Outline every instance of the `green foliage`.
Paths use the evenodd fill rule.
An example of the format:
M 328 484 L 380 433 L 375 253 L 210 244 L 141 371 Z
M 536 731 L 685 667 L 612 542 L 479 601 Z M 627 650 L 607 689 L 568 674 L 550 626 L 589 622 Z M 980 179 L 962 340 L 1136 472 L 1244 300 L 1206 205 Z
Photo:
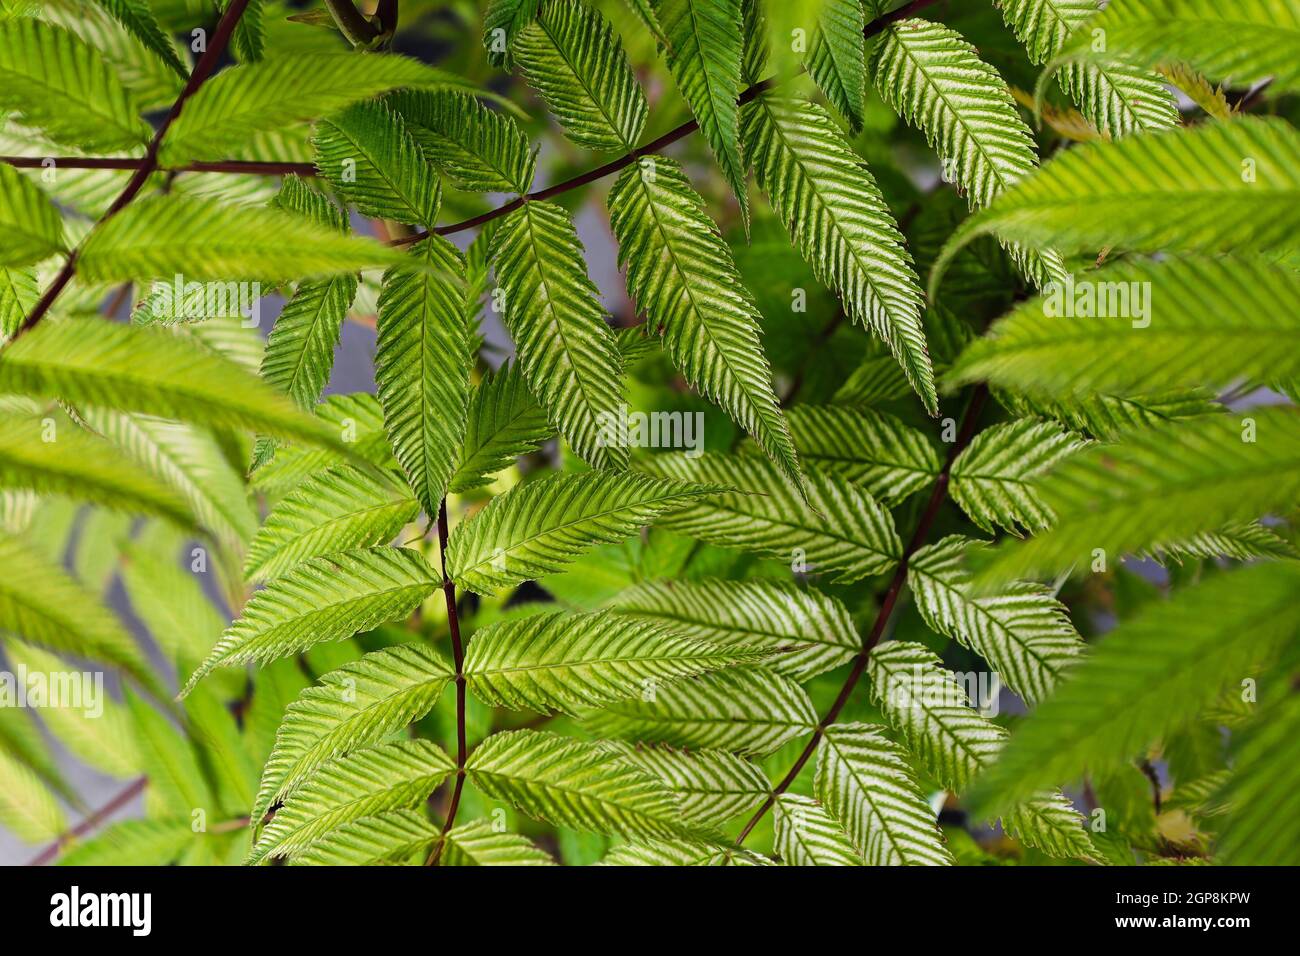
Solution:
M 922 796 L 901 749 L 884 736 L 883 728 L 852 722 L 827 728 L 819 745 L 814 790 L 827 815 L 837 821 L 852 847 L 870 865 L 949 865 L 953 862 L 943 843 L 933 815 Z
M 646 119 L 647 108 L 644 96 L 632 72 L 619 41 L 601 14 L 577 0 L 548 0 L 539 6 L 535 20 L 520 31 L 510 48 L 513 58 L 574 143 L 592 150 L 633 149 Z
M 575 829 L 614 833 L 631 838 L 670 838 L 688 834 L 671 793 L 659 781 L 618 759 L 617 754 L 587 743 L 540 731 L 520 730 L 496 734 L 476 750 L 467 767 L 473 782 L 489 797 L 510 803 L 531 817 Z
M 765 93 L 745 107 L 742 117 L 742 137 L 757 180 L 816 275 L 838 292 L 849 316 L 886 342 L 911 384 L 931 411 L 936 407 L 932 368 L 920 319 L 921 294 L 901 236 L 873 178 L 826 112 L 818 106 Z
M 1240 378 L 1259 381 L 1300 374 L 1294 351 L 1285 345 L 1298 334 L 1295 317 L 1300 307 L 1300 281 L 1293 270 L 1254 258 L 1175 259 L 1118 264 L 1096 273 L 1095 286 L 1077 290 L 1071 284 L 1025 303 L 997 322 L 993 336 L 971 344 L 948 374 L 953 382 L 984 380 L 1015 390 L 1074 396 L 1204 384 L 1227 385 Z M 1136 290 L 1142 290 L 1148 311 L 1160 303 L 1161 321 L 1151 329 L 1151 315 L 1141 316 L 1142 305 L 1128 297 Z M 1101 305 L 1084 306 L 1087 296 L 1107 297 Z
M 390 95 L 383 102 L 404 120 L 406 128 L 426 158 L 461 189 L 473 191 L 500 191 L 527 192 L 533 180 L 535 157 L 523 132 L 508 114 L 489 108 L 468 94 L 455 91 L 426 92 L 403 90 Z
M 393 473 L 350 466 L 338 466 L 309 477 L 275 505 L 250 543 L 243 573 L 250 582 L 271 579 L 309 559 L 330 553 L 387 544 L 418 514 L 418 504 L 407 483 Z
M 347 551 L 312 559 L 289 570 L 250 600 L 241 616 L 225 633 L 187 683 L 184 693 L 189 693 L 207 673 L 217 666 L 233 666 L 252 661 L 265 662 L 290 655 L 322 641 L 337 640 L 408 614 L 438 586 L 436 576 L 418 552 L 396 548 L 372 548 Z
M 267 2 L 0 0 L 0 283 L 0 701 L 24 677 L 63 690 L 112 670 L 91 706 L 0 706 L 0 828 L 67 865 L 787 865 L 1290 864 L 1297 856 L 1300 480 L 1295 92 L 1300 9 L 1295 1 L 1002 0 L 992 6 L 843 0 L 492 0 L 487 4 L 400 4 L 321 10 Z M 124 787 L 102 808 L 70 785 L 86 767 Z
M 1073 566 L 1088 567 L 1096 561 L 1095 548 L 1113 556 L 1178 543 L 1181 539 L 1289 506 L 1300 488 L 1300 420 L 1292 408 L 1276 407 L 1253 410 L 1247 422 L 1228 416 L 1207 417 L 1181 426 L 1164 426 L 1137 432 L 1117 444 L 1095 447 L 1071 457 L 1037 486 L 1045 505 L 1058 517 L 1050 531 L 1021 543 L 1000 545 L 993 565 L 981 571 L 987 581 L 1066 571 Z
M 99 405 L 222 428 L 251 427 L 263 433 L 307 441 L 348 451 L 333 430 L 304 414 L 270 386 L 237 365 L 165 331 L 146 327 L 117 325 L 99 318 L 49 322 L 5 348 L 0 366 L 0 388 L 9 393 L 62 399 L 69 402 Z
M 533 452 L 553 434 L 545 414 L 528 390 L 519 363 L 512 363 L 486 376 L 472 392 L 466 417 L 465 436 L 460 451 L 456 470 L 452 477 L 449 491 L 456 493 L 464 492 L 488 483 L 492 475 L 508 467 L 518 458 Z
M 802 499 L 774 467 L 756 456 L 702 456 L 695 459 L 663 455 L 647 462 L 653 471 L 668 477 L 736 491 L 721 492 L 662 519 L 663 527 L 725 547 L 737 548 L 776 558 L 799 560 L 818 571 L 834 573 L 834 580 L 849 582 L 890 569 L 903 551 L 889 512 L 862 490 L 836 475 L 811 472 L 807 475 L 806 496 Z
M 1299 616 L 1294 600 L 1298 572 L 1292 564 L 1264 564 L 1205 581 L 1168 602 L 1154 604 L 1107 636 L 1054 695 L 1037 709 L 1011 741 L 1001 759 L 979 785 L 983 806 L 1000 805 L 1022 797 L 1035 786 L 1076 779 L 1086 771 L 1108 770 L 1184 723 L 1244 674 L 1249 674 L 1295 632 Z
M 377 347 L 375 362 L 377 393 L 384 410 L 385 429 L 393 449 L 428 516 L 435 516 L 451 474 L 467 408 L 470 335 L 465 316 L 465 265 L 458 251 L 446 240 L 433 235 L 417 244 L 410 253 L 418 268 L 395 267 L 386 274 L 378 304 Z
M 79 267 L 82 278 L 103 282 L 183 274 L 189 280 L 265 279 L 268 275 L 278 279 L 285 276 L 314 277 L 397 263 L 401 254 L 363 237 L 351 237 L 275 210 L 225 204 L 216 201 L 157 195 L 134 204 L 93 232 L 80 252 Z
M 1090 29 L 1104 31 L 1109 49 L 1124 62 L 1152 69 L 1173 61 L 1184 63 L 1216 82 L 1231 79 L 1239 83 L 1270 79 L 1278 90 L 1294 92 L 1300 80 L 1300 22 L 1294 5 L 1278 0 L 1251 0 L 1225 5 L 1198 0 L 1186 4 L 1164 0 L 1148 3 L 1125 0 L 1110 5 L 1090 23 Z M 1049 73 L 1064 64 L 1093 61 L 1098 56 L 1083 36 L 1075 35 L 1048 67 Z
M 558 570 L 595 545 L 627 538 L 646 523 L 717 490 L 713 486 L 652 478 L 638 474 L 600 471 L 568 476 L 556 475 L 530 482 L 492 500 L 481 513 L 455 531 L 447 548 L 447 572 L 458 585 L 480 593 L 487 593 Z
M 499 622 L 480 631 L 469 650 L 463 669 L 473 693 L 490 704 L 520 710 L 575 712 L 583 707 L 635 696 L 661 681 L 692 676 L 758 658 L 762 653 L 681 638 L 664 625 L 626 622 L 610 614 L 570 615 L 558 614 L 535 614 L 520 620 Z
M 568 213 L 551 203 L 531 202 L 505 218 L 493 236 L 491 256 L 505 297 L 504 318 L 522 354 L 521 362 L 526 381 L 556 427 L 577 453 L 595 467 L 616 466 L 626 461 L 626 448 L 600 442 L 601 415 L 616 415 L 621 398 L 620 359 L 587 273 L 579 237 Z
M 148 141 L 149 134 L 134 98 L 97 51 L 68 30 L 29 18 L 18 18 L 0 25 L 0 106 L 17 112 L 27 124 L 42 130 L 52 140 L 92 150 L 130 148 Z
M 931 283 L 933 289 L 954 252 L 976 236 L 992 232 L 1009 241 L 1032 244 L 1049 242 L 1063 253 L 1115 246 L 1136 252 L 1175 251 L 1220 252 L 1294 249 L 1300 226 L 1292 199 L 1300 185 L 1296 172 L 1300 158 L 1300 134 L 1283 121 L 1243 117 L 1235 121 L 1128 138 L 1114 144 L 1089 143 L 1065 152 L 996 200 L 988 209 L 972 217 L 956 232 L 936 264 Z M 1166 215 L 1174 207 L 1180 212 L 1176 219 Z M 1169 175 L 1176 167 L 1182 175 Z
M 693 749 L 720 749 L 744 755 L 766 756 L 799 735 L 810 732 L 817 718 L 810 699 L 797 683 L 764 668 L 744 666 L 654 688 L 653 698 L 622 701 L 590 714 L 585 721 L 594 734 Z
M 37 187 L 8 165 L 0 167 L 0 218 L 4 231 L 0 244 L 0 264 L 6 267 L 27 265 L 41 260 L 63 248 L 63 225 L 57 210 Z M 5 293 L 7 300 L 4 330 L 6 337 L 12 334 L 19 323 L 8 312 L 18 312 L 14 288 L 22 274 L 6 268 L 3 272 L 8 278 L 9 291 Z M 27 313 L 25 307 L 17 316 Z
M 623 173 L 608 195 L 612 226 L 619 243 L 619 262 L 626 270 L 629 291 L 649 325 L 661 334 L 667 350 L 692 386 L 725 408 L 797 485 L 800 479 L 795 453 L 771 383 L 770 371 L 760 343 L 760 317 L 756 305 L 742 285 L 730 253 L 678 164 L 660 156 L 645 156 Z
M 354 105 L 318 124 L 315 142 L 316 164 L 328 181 L 360 212 L 404 223 L 431 224 L 436 221 L 441 194 L 437 176 L 420 162 L 420 150 L 401 119 L 381 104 L 368 102 Z
M 421 803 L 455 767 L 450 758 L 433 743 L 424 739 L 382 744 L 324 764 L 309 777 L 262 831 L 246 862 L 253 865 L 275 858 L 291 858 L 308 848 L 324 834 L 344 824 L 389 810 L 407 809 Z
M 1152 132 L 1177 126 L 1179 118 L 1175 102 L 1159 76 L 1105 56 L 1098 56 L 1083 64 L 1074 65 L 1058 74 L 1059 84 L 1097 130 L 1114 138 L 1141 131 Z M 1004 0 L 999 6 L 1007 23 L 1024 46 L 1031 62 L 1037 65 L 1053 59 L 1068 42 L 1081 43 L 1093 40 L 1091 21 L 1099 9 L 1096 0 Z
M 160 154 L 164 162 L 223 157 L 230 143 L 242 137 L 274 130 L 332 114 L 353 103 L 395 88 L 466 89 L 472 86 L 454 76 L 402 56 L 377 54 L 361 57 L 346 53 L 289 53 L 222 71 L 193 96 L 167 135 Z
M 797 680 L 805 680 L 848 661 L 861 646 L 846 608 L 834 597 L 775 581 L 698 580 L 652 582 L 621 592 L 611 610 L 623 617 L 665 624 L 680 636 L 714 644 L 781 652 L 763 660 L 764 667 Z
M 652 0 L 656 17 L 665 35 L 667 61 L 678 89 L 689 105 L 718 163 L 724 177 L 740 205 L 743 219 L 748 216 L 748 197 L 742 153 L 737 100 L 741 90 L 741 65 L 742 41 L 740 0 Z
M 259 823 L 272 804 L 292 794 L 321 764 L 382 739 L 429 712 L 454 674 L 451 668 L 434 650 L 416 645 L 400 645 L 371 653 L 322 677 L 320 685 L 307 688 L 286 709 L 250 816 Z
M 933 630 L 962 642 L 992 664 L 1009 687 L 1028 701 L 1037 702 L 1049 693 L 1064 670 L 1074 662 L 1083 647 L 1063 607 L 1046 587 L 1026 582 L 1012 582 L 988 594 L 973 588 L 970 573 L 965 566 L 968 553 L 984 551 L 984 543 L 952 536 L 918 551 L 909 565 L 908 574 L 919 612 Z

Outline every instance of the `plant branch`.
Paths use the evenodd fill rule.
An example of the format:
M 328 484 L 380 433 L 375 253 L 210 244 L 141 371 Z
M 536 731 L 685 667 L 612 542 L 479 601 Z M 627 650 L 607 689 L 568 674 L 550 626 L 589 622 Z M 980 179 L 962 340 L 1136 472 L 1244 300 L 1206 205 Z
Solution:
M 141 777 L 135 780 L 100 808 L 87 816 L 78 824 L 47 847 L 29 862 L 28 866 L 41 866 L 53 861 L 70 842 L 87 834 L 94 830 L 143 791 L 147 783 L 147 777 Z
M 446 551 L 449 537 L 446 498 L 440 504 L 437 521 L 442 577 L 442 587 L 445 599 L 455 668 L 457 738 L 456 775 L 441 838 L 437 841 L 426 865 L 436 865 L 440 858 L 446 839 L 454 824 L 459 806 L 464 781 L 467 756 L 466 713 L 466 681 L 464 673 L 464 649 L 459 626 L 454 583 L 447 574 Z
M 924 510 L 891 580 L 872 626 L 837 697 L 815 729 L 809 741 L 789 771 L 746 824 L 736 839 L 736 845 L 742 844 L 757 824 L 795 780 L 815 751 L 826 729 L 837 719 L 865 671 L 871 651 L 882 638 L 905 584 L 910 560 L 917 551 L 925 545 L 931 528 L 946 497 L 952 464 L 974 435 L 979 416 L 988 398 L 987 386 L 979 385 L 971 395 L 958 436 L 949 449 L 945 463 L 936 480 Z
M 205 52 L 196 64 L 179 96 L 159 126 L 147 149 L 146 154 L 125 188 L 96 224 L 95 229 L 115 215 L 135 198 L 146 184 L 151 174 L 158 169 L 158 153 L 164 137 L 188 100 L 211 74 L 225 49 L 236 26 L 248 5 L 249 0 L 231 0 L 219 22 L 214 35 Z M 69 254 L 63 266 L 30 313 L 10 338 L 9 345 L 42 320 L 75 273 L 78 250 L 74 248 Z

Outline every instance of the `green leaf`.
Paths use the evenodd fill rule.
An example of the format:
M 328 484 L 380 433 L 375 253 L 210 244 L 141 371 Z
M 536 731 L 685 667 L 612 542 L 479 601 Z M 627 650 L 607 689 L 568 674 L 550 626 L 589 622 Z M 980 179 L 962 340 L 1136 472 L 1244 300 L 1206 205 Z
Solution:
M 535 19 L 541 0 L 489 0 L 484 17 L 484 42 L 489 62 L 500 67 L 507 63 L 511 47 L 517 35 Z
M 1114 246 L 1140 252 L 1195 250 L 1205 252 L 1291 249 L 1300 230 L 1300 133 L 1282 120 L 1242 117 L 1231 123 L 1213 123 L 1117 141 L 1086 143 L 1065 151 L 997 197 L 989 207 L 966 220 L 954 234 L 935 263 L 930 282 L 932 294 L 953 255 L 976 237 L 994 232 L 1004 240 L 1035 246 L 1050 246 L 1066 254 Z
M 709 842 L 694 840 L 657 840 L 650 842 L 633 841 L 621 844 L 613 849 L 600 861 L 601 865 L 620 866 L 769 866 L 774 864 L 766 858 L 731 843 Z
M 1296 865 L 1300 835 L 1296 831 L 1296 818 L 1290 811 L 1296 790 L 1300 760 L 1296 759 L 1297 742 L 1300 738 L 1300 698 L 1288 693 L 1261 712 L 1235 745 L 1234 768 L 1222 796 L 1232 809 L 1224 821 L 1217 859 L 1228 865 Z
M 41 780 L 62 795 L 71 797 L 74 792 L 64 779 L 49 742 L 29 708 L 7 707 L 0 709 L 0 751 L 8 754 L 18 762 L 34 771 Z M 10 660 L 14 659 L 15 651 L 32 650 L 31 646 L 14 641 L 7 644 L 5 651 Z
M 84 842 L 75 844 L 57 860 L 60 866 L 166 866 L 175 862 L 185 849 L 202 836 L 193 832 L 191 821 L 186 818 L 178 821 L 126 820 L 111 825 Z
M 1045 290 L 1049 293 L 1021 305 L 993 326 L 988 336 L 969 345 L 948 373 L 951 384 L 986 380 L 998 386 L 1064 398 L 1101 392 L 1124 393 L 1196 385 L 1228 385 L 1241 378 L 1264 381 L 1300 374 L 1300 314 L 1300 278 L 1291 270 L 1256 258 L 1171 258 L 1156 262 L 1125 262 Z M 1160 319 L 1152 321 L 1156 302 Z
M 1158 75 L 1110 60 L 1099 60 L 1071 67 L 1057 76 L 1060 86 L 1080 108 L 1090 123 L 1103 134 L 1116 138 L 1135 132 L 1173 128 L 1179 125 L 1179 114 L 1173 97 Z M 1098 13 L 1098 0 L 1004 0 L 998 5 L 1006 23 L 1025 46 L 1031 63 L 1041 64 L 1055 57 L 1072 35 L 1093 42 L 1092 27 L 1081 28 Z
M 1075 431 L 1108 441 L 1114 441 L 1131 431 L 1165 423 L 1219 413 L 1223 408 L 1214 401 L 1214 393 L 1205 388 L 1183 388 L 1129 396 L 1098 394 L 1066 401 L 1045 399 L 1041 396 L 1011 393 L 998 389 L 993 390 L 994 396 L 1003 407 L 1017 416 L 1036 416 L 1055 419 Z
M 839 295 L 849 316 L 886 343 L 929 412 L 937 409 L 932 368 L 921 323 L 921 293 L 901 235 L 872 176 L 826 112 L 818 106 L 765 93 L 746 106 L 742 115 L 742 136 L 758 182 L 818 279 L 832 287 Z
M 1180 562 L 1185 559 L 1227 557 L 1239 560 L 1264 557 L 1273 558 L 1298 558 L 1300 554 L 1292 544 L 1256 521 L 1233 523 L 1214 531 L 1200 533 L 1157 549 L 1153 556 L 1156 560 Z
M 882 99 L 911 124 L 920 128 L 944 165 L 946 178 L 954 180 L 964 190 L 972 209 L 988 205 L 994 198 L 1038 165 L 1032 134 L 1022 119 L 1005 81 L 958 33 L 942 25 L 911 18 L 888 27 L 877 46 L 870 67 Z M 1065 276 L 1064 265 L 1055 253 L 1012 247 L 1007 250 L 1027 277 L 1038 286 Z
M 48 321 L 5 348 L 0 367 L 0 391 L 50 398 L 184 420 L 217 428 L 244 428 L 325 446 L 346 454 L 349 449 L 334 429 L 296 409 L 291 401 L 237 365 L 162 329 L 118 324 L 104 319 L 83 318 L 72 321 Z
M 68 827 L 65 817 L 53 795 L 32 770 L 4 750 L 0 750 L 0 825 L 28 844 L 52 841 L 61 837 Z
M 459 825 L 448 832 L 444 851 L 440 861 L 443 866 L 550 866 L 555 864 L 549 855 L 522 835 L 508 832 L 497 832 L 494 822 L 485 819 Z
M 177 165 L 189 160 L 226 158 L 231 144 L 263 131 L 280 130 L 297 123 L 314 120 L 396 87 L 473 90 L 465 80 L 417 61 L 397 55 L 373 53 L 361 56 L 348 52 L 313 52 L 283 52 L 272 58 L 225 69 L 199 89 L 168 132 L 159 154 L 163 165 Z
M 416 853 L 425 854 L 441 835 L 439 829 L 417 810 L 391 810 L 359 818 L 329 831 L 292 859 L 292 865 L 325 866 L 367 866 L 388 865 L 406 860 Z
M 923 432 L 904 423 L 894 416 L 867 408 L 854 409 L 835 406 L 797 405 L 786 413 L 796 448 L 805 465 L 815 470 L 840 477 L 864 490 L 879 501 L 889 503 L 899 501 L 930 484 L 941 469 L 939 455 Z
M 484 509 L 452 532 L 446 555 L 448 573 L 458 586 L 480 593 L 490 593 L 558 570 L 597 544 L 618 541 L 665 514 L 713 492 L 715 488 L 627 473 L 589 472 L 571 475 L 550 475 L 516 487 L 490 501 Z
M 774 851 L 787 866 L 860 866 L 865 865 L 844 830 L 836 820 L 815 801 L 807 797 L 784 792 L 777 800 L 773 808 L 775 824 Z
M 137 146 L 149 141 L 150 133 L 130 92 L 123 86 L 99 52 L 68 30 L 27 17 L 0 23 L 0 109 L 17 111 L 25 124 L 38 128 L 50 139 L 91 151 L 107 151 Z
M 740 207 L 742 219 L 748 221 L 748 196 L 746 188 L 746 167 L 742 157 L 737 101 L 741 91 L 742 21 L 740 0 L 653 0 L 656 16 L 668 41 L 667 54 L 668 64 L 679 90 L 689 105 Z
M 866 69 L 865 17 L 861 0 L 826 0 L 821 4 L 817 30 L 813 33 L 806 61 L 808 72 L 827 99 L 855 130 L 862 128 L 864 114 Z
M 844 828 L 854 849 L 868 865 L 952 865 L 953 859 L 944 845 L 935 814 L 922 795 L 900 749 L 883 735 L 883 728 L 861 723 L 835 724 L 825 729 L 818 751 L 814 788 L 821 805 Z
M 1213 577 L 1183 590 L 1167 601 L 1154 602 L 1103 638 L 1058 690 L 1021 723 L 999 760 L 981 780 L 972 798 L 979 807 L 993 809 L 1019 800 L 1037 788 L 1116 768 L 1160 737 L 1180 727 L 1295 634 L 1300 624 L 1300 607 L 1294 600 L 1300 574 L 1292 563 L 1256 565 Z
M 401 117 L 381 102 L 370 101 L 355 104 L 317 123 L 314 139 L 316 166 L 331 185 L 363 215 L 432 227 L 436 220 L 441 198 L 440 182 L 433 168 L 426 163 L 420 148 Z
M 273 804 L 293 794 L 323 763 L 385 738 L 428 713 L 454 674 L 442 656 L 424 644 L 405 644 L 378 650 L 322 676 L 319 685 L 306 688 L 287 708 L 264 772 L 250 819 L 258 824 Z
M 770 793 L 771 787 L 765 775 L 757 766 L 733 754 L 719 750 L 676 750 L 664 747 L 641 747 L 619 742 L 604 742 L 605 746 L 619 753 L 625 762 L 662 781 L 676 796 L 684 819 L 691 825 L 706 829 L 719 827 L 740 814 L 750 811 Z
M 667 46 L 668 42 L 659 25 L 653 6 L 653 0 L 627 0 L 627 5 L 639 21 L 653 36 L 661 49 Z
M 992 535 L 996 526 L 1018 535 L 1021 527 L 1030 532 L 1042 531 L 1051 525 L 1054 515 L 1044 504 L 1033 481 L 1086 446 L 1085 441 L 1054 423 L 1022 419 L 990 427 L 979 433 L 957 457 L 951 468 L 949 494 L 978 527 Z
M 418 513 L 419 505 L 409 487 L 398 477 L 382 470 L 337 466 L 308 478 L 274 506 L 249 546 L 243 574 L 251 582 L 266 581 L 311 558 L 340 551 L 388 544 Z
M 393 456 L 384 430 L 382 410 L 376 396 L 368 393 L 352 393 L 326 396 L 314 409 L 315 417 L 347 446 L 351 456 L 381 468 L 398 468 L 399 464 Z M 256 489 L 279 494 L 324 469 L 347 463 L 347 459 L 335 449 L 296 445 L 280 449 L 273 460 L 261 466 L 250 478 Z
M 315 405 L 329 379 L 344 320 L 356 296 L 359 282 L 356 274 L 347 273 L 324 279 L 303 281 L 281 311 L 268 337 L 261 363 L 261 375 L 267 382 L 292 398 L 299 407 L 309 409 Z
M 847 609 L 837 598 L 780 581 L 669 580 L 644 584 L 619 592 L 611 608 L 615 614 L 635 620 L 661 623 L 680 636 L 717 645 L 759 649 L 774 653 L 763 662 L 765 668 L 801 682 L 847 662 L 860 651 L 861 643 Z
M 229 463 L 217 439 L 205 431 L 182 423 L 141 415 L 116 412 L 102 408 L 86 408 L 80 412 L 87 423 L 181 497 L 201 526 L 224 546 L 240 553 L 256 528 L 257 520 L 241 476 Z
M 448 240 L 431 235 L 410 249 L 418 269 L 395 267 L 386 274 L 378 305 L 377 343 L 375 370 L 378 397 L 384 410 L 385 428 L 395 453 L 427 515 L 435 517 L 453 472 L 457 450 L 464 432 L 471 364 L 471 334 L 465 310 L 466 292 L 464 259 Z
M 57 652 L 110 663 L 121 668 L 152 691 L 160 692 L 159 685 L 143 653 L 115 616 L 100 604 L 96 596 L 80 586 L 54 561 L 47 558 L 28 542 L 0 532 L 0 631 L 12 632 L 25 640 Z
M 539 7 L 536 18 L 518 33 L 510 48 L 511 55 L 574 143 L 587 149 L 633 151 L 647 115 L 647 104 L 618 38 L 602 14 L 578 0 L 550 0 Z
M 508 802 L 531 817 L 578 830 L 637 838 L 671 838 L 691 834 L 670 791 L 655 779 L 620 760 L 617 755 L 594 744 L 535 730 L 519 730 L 493 734 L 471 754 L 467 767 L 472 781 L 489 798 Z
M 754 300 L 743 285 L 730 252 L 679 164 L 660 156 L 646 156 L 623 172 L 606 199 L 619 249 L 619 266 L 626 270 L 628 291 L 650 327 L 660 332 L 670 356 L 692 386 L 725 409 L 779 465 L 795 485 L 800 483 L 798 463 L 771 381 L 771 371 L 761 344 L 761 317 Z
M 462 493 L 489 483 L 493 475 L 512 465 L 518 457 L 537 451 L 554 433 L 544 412 L 528 390 L 519 363 L 513 362 L 485 375 L 470 397 L 464 439 L 449 489 L 453 493 Z
M 22 266 L 37 262 L 64 249 L 64 228 L 57 208 L 36 184 L 8 164 L 0 164 L 0 266 Z M 7 339 L 18 327 L 24 314 L 35 304 L 35 297 L 30 295 L 36 283 L 21 278 L 22 274 L 3 269 L 4 298 L 1 330 Z
M 184 527 L 193 526 L 194 520 L 185 504 L 175 492 L 148 474 L 140 472 L 133 462 L 110 444 L 78 428 L 65 418 L 41 420 L 15 416 L 0 424 L 0 487 L 32 490 L 41 494 L 60 494 L 127 512 L 164 516 Z
M 421 804 L 456 767 L 443 750 L 429 740 L 404 740 L 376 746 L 324 764 L 290 797 L 257 839 L 246 862 L 254 865 L 275 858 L 292 858 L 344 824 L 390 810 L 407 809 Z
M 188 71 L 177 54 L 172 42 L 161 28 L 147 0 L 95 0 L 108 13 L 133 37 L 155 54 L 183 78 L 188 78 Z
M 794 738 L 812 731 L 818 719 L 810 699 L 798 683 L 759 667 L 737 667 L 655 687 L 652 700 L 624 700 L 587 715 L 583 723 L 596 735 L 695 749 L 727 750 L 744 755 L 766 756 Z
M 137 696 L 129 693 L 126 698 L 143 767 L 148 780 L 146 803 L 150 817 L 160 817 L 165 819 L 190 818 L 196 809 L 212 815 L 217 810 L 216 799 L 199 763 L 198 756 L 189 740 L 184 737 L 156 710 Z
M 962 681 L 944 667 L 938 657 L 921 644 L 893 641 L 875 647 L 867 663 L 872 695 L 887 721 L 900 732 L 909 749 L 944 788 L 960 794 L 981 770 L 993 762 L 1006 741 L 1007 733 L 983 712 L 972 707 Z M 1096 858 L 1097 854 L 1078 814 L 1059 791 L 1039 793 L 1004 815 L 1003 824 L 1028 844 L 1058 857 Z M 997 700 L 982 703 L 996 711 Z
M 469 647 L 463 667 L 470 691 L 490 705 L 517 710 L 575 713 L 580 709 L 646 693 L 662 683 L 760 659 L 762 651 L 715 645 L 680 636 L 661 624 L 627 620 L 606 612 L 591 614 L 546 613 L 499 622 L 478 631 Z
M 513 337 L 526 380 L 557 429 L 579 455 L 595 467 L 622 466 L 627 460 L 627 448 L 601 443 L 601 423 L 617 413 L 622 398 L 621 365 L 614 338 L 597 298 L 598 292 L 587 275 L 582 246 L 569 213 L 554 204 L 531 201 L 505 218 L 493 236 L 491 256 L 501 291 L 505 294 L 504 319 Z
M 1001 545 L 979 575 L 982 583 L 1090 567 L 1099 548 L 1113 561 L 1133 552 L 1174 544 L 1197 533 L 1214 531 L 1234 521 L 1250 520 L 1291 507 L 1300 491 L 1300 420 L 1294 408 L 1280 406 L 1251 409 L 1248 418 L 1214 416 L 1133 433 L 1120 443 L 1086 450 L 1065 461 L 1037 486 L 1044 502 L 1059 518 L 1050 531 L 1021 543 Z
M 295 567 L 249 599 L 240 618 L 231 625 L 187 683 L 181 695 L 188 694 L 204 676 L 218 666 L 236 666 L 251 662 L 263 663 L 293 654 L 324 641 L 341 640 L 391 620 L 404 618 L 438 587 L 441 580 L 418 552 L 405 549 L 379 547 L 342 552 L 312 559 Z
M 264 19 L 264 0 L 251 0 L 244 10 L 235 27 L 232 38 L 232 44 L 238 58 L 242 62 L 258 61 L 264 57 L 266 41 Z M 231 0 L 220 0 L 220 6 L 224 10 L 229 8 Z
M 737 548 L 784 560 L 800 562 L 809 572 L 826 574 L 831 581 L 846 583 L 889 570 L 902 555 L 902 546 L 888 511 L 862 490 L 839 477 L 810 471 L 806 476 L 806 499 L 801 499 L 771 464 L 756 456 L 703 455 L 694 459 L 675 454 L 661 454 L 646 460 L 646 470 L 670 478 L 739 490 L 715 494 L 659 521 L 667 529 L 725 547 Z
M 1300 90 L 1300 12 L 1291 0 L 1244 0 L 1228 5 L 1199 0 L 1186 2 L 1121 0 L 1111 3 L 1089 25 L 1089 31 L 1103 31 L 1109 56 L 1151 70 L 1173 62 L 1189 64 L 1213 82 L 1230 81 L 1243 87 L 1267 77 L 1276 93 Z M 1087 33 L 1075 34 L 1046 69 L 1049 74 L 1066 64 L 1091 63 L 1099 58 Z
M 36 273 L 34 268 L 10 268 L 0 267 L 0 346 L 4 345 L 19 327 L 25 317 L 36 303 L 39 297 Z M 0 172 L 0 177 L 6 175 Z
M 990 594 L 974 591 L 965 563 L 968 555 L 981 551 L 986 545 L 955 534 L 916 552 L 908 566 L 908 579 L 918 610 L 926 624 L 937 632 L 954 639 L 978 653 L 999 673 L 1001 680 L 1030 704 L 1047 697 L 1063 672 L 1077 660 L 1083 646 L 1064 608 L 1047 588 L 1027 582 L 1014 582 Z
M 182 274 L 186 280 L 217 280 L 226 295 L 260 296 L 260 284 L 249 290 L 231 289 L 231 278 L 260 280 L 268 276 L 310 278 L 402 262 L 402 253 L 367 237 L 350 236 L 279 210 L 172 195 L 155 195 L 134 203 L 91 232 L 78 257 L 78 276 L 86 281 L 105 282 Z M 209 288 L 205 294 L 217 295 L 217 288 Z
M 527 193 L 533 181 L 535 158 L 527 137 L 511 116 L 502 111 L 491 109 L 470 95 L 453 91 L 422 92 L 406 90 L 393 93 L 382 101 L 400 116 L 425 157 L 459 188 L 470 191 Z

